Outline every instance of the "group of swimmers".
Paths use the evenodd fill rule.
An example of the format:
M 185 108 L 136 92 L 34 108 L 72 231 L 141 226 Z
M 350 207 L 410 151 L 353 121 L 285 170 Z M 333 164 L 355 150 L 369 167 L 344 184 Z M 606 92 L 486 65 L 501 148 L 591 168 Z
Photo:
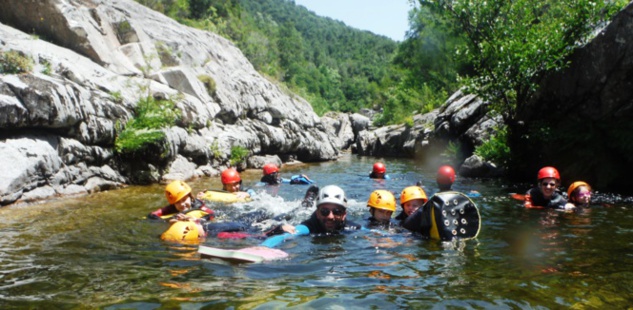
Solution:
M 399 195 L 401 211 L 393 220 L 392 215 L 397 211 L 397 199 L 391 191 L 381 189 L 371 192 L 367 204 L 370 216 L 364 226 L 347 220 L 347 199 L 343 189 L 335 185 L 329 185 L 319 189 L 315 184 L 309 187 L 302 202 L 302 207 L 311 208 L 316 200 L 316 209 L 308 219 L 295 226 L 286 224 L 277 226 L 265 232 L 260 232 L 256 235 L 262 237 L 271 237 L 264 242 L 264 246 L 275 246 L 289 236 L 311 234 L 334 234 L 363 228 L 404 229 L 420 233 L 425 237 L 436 237 L 443 240 L 463 236 L 475 236 L 478 232 L 480 223 L 479 214 L 474 203 L 463 194 L 450 191 L 457 175 L 451 166 L 446 165 L 439 168 L 435 179 L 440 191 L 434 195 L 437 199 L 432 205 L 424 189 L 418 185 L 405 187 Z M 253 236 L 251 224 L 262 219 L 269 219 L 267 215 L 261 213 L 249 214 L 234 222 L 217 223 L 213 221 L 215 213 L 204 204 L 204 191 L 194 197 L 191 189 L 184 181 L 175 181 L 166 186 L 165 192 L 169 205 L 150 213 L 147 217 L 158 218 L 173 215 L 170 219 L 172 226 L 163 235 L 163 239 L 175 241 L 196 241 L 200 238 L 213 234 L 220 236 Z M 560 175 L 554 167 L 544 167 L 538 173 L 538 186 L 529 190 L 524 197 L 526 208 L 549 208 L 569 210 L 582 206 L 588 207 L 591 196 L 591 188 L 586 182 L 578 181 L 571 184 L 568 190 L 569 201 L 556 191 L 560 183 Z M 309 184 L 314 183 L 306 175 L 299 175 L 286 179 L 279 177 L 279 168 L 273 164 L 266 164 L 263 168 L 263 175 L 261 180 L 262 184 Z M 223 190 L 240 197 L 253 197 L 254 191 L 242 189 L 242 181 L 237 171 L 229 167 L 221 173 Z M 374 165 L 369 177 L 379 179 L 388 179 L 385 165 L 379 162 Z M 447 213 L 447 208 L 453 201 L 456 208 Z M 195 216 L 192 212 L 199 212 Z
M 397 200 L 392 192 L 385 190 L 377 190 L 371 193 L 367 202 L 370 215 L 366 225 L 360 225 L 347 220 L 347 199 L 344 190 L 335 185 L 329 185 L 319 189 L 315 184 L 308 188 L 302 203 L 302 207 L 311 208 L 316 200 L 316 209 L 310 218 L 296 227 L 289 225 L 279 225 L 260 235 L 270 236 L 288 233 L 329 234 L 339 233 L 345 230 L 355 230 L 361 227 L 395 229 L 404 225 L 406 219 L 429 200 L 423 188 L 417 185 L 404 188 L 400 195 L 400 204 L 402 211 L 392 220 L 392 216 L 397 210 Z M 169 205 L 151 212 L 147 217 L 156 219 L 169 217 L 172 227 L 163 235 L 164 239 L 176 241 L 192 240 L 215 233 L 232 233 L 249 230 L 249 226 L 257 216 L 263 214 L 243 216 L 250 219 L 248 224 L 243 221 L 224 223 L 214 223 L 215 212 L 207 207 L 204 202 L 205 192 L 200 192 L 194 197 L 191 187 L 182 181 L 173 181 L 164 189 Z M 305 175 L 297 175 L 285 180 L 279 176 L 279 168 L 274 164 L 263 165 L 261 183 L 272 185 L 284 183 L 297 184 L 310 184 L 314 182 Z M 228 168 L 221 173 L 222 189 L 239 197 L 253 197 L 254 191 L 242 189 L 242 181 L 236 169 Z M 455 170 L 449 166 L 442 166 L 438 171 L 437 182 L 441 192 L 450 190 L 455 178 Z M 390 179 L 386 172 L 386 167 L 381 161 L 374 164 L 369 177 L 376 179 Z
M 524 198 L 524 206 L 527 208 L 547 208 L 565 210 L 571 210 L 582 207 L 587 208 L 591 201 L 591 188 L 589 184 L 583 181 L 577 181 L 570 184 L 567 191 L 567 198 L 557 191 L 561 183 L 560 175 L 557 169 L 553 167 L 548 166 L 540 169 L 537 175 L 537 186 L 527 191 Z

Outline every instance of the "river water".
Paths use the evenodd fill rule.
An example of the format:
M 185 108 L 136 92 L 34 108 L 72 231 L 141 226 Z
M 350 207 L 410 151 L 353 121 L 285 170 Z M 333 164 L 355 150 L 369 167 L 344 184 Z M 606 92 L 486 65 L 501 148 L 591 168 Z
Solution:
M 240 264 L 200 258 L 195 245 L 178 245 L 160 241 L 159 236 L 168 224 L 143 219 L 147 213 L 165 204 L 162 186 L 132 186 L 124 189 L 26 206 L 11 206 L 0 209 L 0 309 L 23 308 L 183 309 L 320 308 L 340 309 L 393 308 L 540 308 L 626 308 L 633 304 L 633 214 L 629 203 L 598 205 L 587 211 L 575 213 L 524 209 L 507 194 L 527 189 L 527 184 L 509 184 L 501 180 L 480 180 L 459 178 L 453 189 L 466 192 L 476 189 L 482 196 L 473 199 L 480 209 L 483 229 L 477 239 L 451 243 L 422 240 L 409 234 L 383 235 L 365 231 L 334 237 L 300 237 L 286 242 L 279 247 L 290 254 L 290 259 L 256 264 Z M 421 166 L 410 160 L 385 159 L 392 180 L 380 182 L 368 179 L 367 175 L 375 159 L 345 155 L 338 161 L 282 168 L 282 176 L 305 173 L 321 185 L 337 184 L 345 189 L 350 199 L 349 217 L 361 223 L 368 213 L 365 203 L 371 191 L 382 187 L 398 193 L 405 187 L 421 180 L 429 196 L 437 190 L 433 180 L 435 167 Z M 276 215 L 292 213 L 291 223 L 297 223 L 308 217 L 311 211 L 298 208 L 307 186 L 285 184 L 275 193 L 268 189 L 254 202 L 229 206 L 211 205 L 229 218 L 254 209 L 263 208 Z M 217 247 L 236 248 L 257 244 L 260 240 L 220 240 L 208 238 L 203 244 Z M 217 178 L 189 182 L 195 190 L 220 187 Z M 260 171 L 249 171 L 242 175 L 247 186 L 259 180 Z

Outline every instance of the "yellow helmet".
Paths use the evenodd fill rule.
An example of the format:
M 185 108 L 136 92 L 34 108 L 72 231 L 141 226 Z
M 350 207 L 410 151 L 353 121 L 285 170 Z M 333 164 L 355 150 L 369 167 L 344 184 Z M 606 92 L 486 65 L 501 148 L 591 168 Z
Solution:
M 401 205 L 409 201 L 417 199 L 421 199 L 425 202 L 428 201 L 427 195 L 426 194 L 422 188 L 418 186 L 409 186 L 411 187 L 406 187 L 402 192 L 400 198 L 400 203 Z
M 394 195 L 390 192 L 386 190 L 376 190 L 371 193 L 367 205 L 370 207 L 391 211 L 396 211 L 396 201 Z
M 184 197 L 191 193 L 191 187 L 183 181 L 174 181 L 166 186 L 165 193 L 167 199 L 169 204 L 173 204 L 177 202 Z
M 198 241 L 200 236 L 197 225 L 193 222 L 187 221 L 180 221 L 173 223 L 161 236 L 161 240 L 168 241 L 184 243 L 194 243 Z

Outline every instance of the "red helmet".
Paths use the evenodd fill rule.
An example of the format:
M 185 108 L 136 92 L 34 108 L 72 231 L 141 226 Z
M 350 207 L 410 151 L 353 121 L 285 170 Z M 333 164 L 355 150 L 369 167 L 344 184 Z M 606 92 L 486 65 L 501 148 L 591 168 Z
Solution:
M 279 171 L 279 169 L 276 165 L 272 163 L 269 163 L 263 166 L 263 171 L 264 175 L 268 175 Z
M 436 180 L 438 184 L 447 185 L 454 183 L 456 175 L 455 171 L 451 166 L 445 165 L 439 168 L 437 173 Z
M 386 173 L 386 167 L 383 163 L 379 162 L 376 162 L 373 166 L 373 172 L 376 173 Z
M 226 184 L 240 182 L 241 180 L 239 173 L 234 169 L 232 168 L 228 168 L 221 173 L 221 183 Z
M 537 180 L 540 180 L 546 178 L 553 178 L 559 181 L 560 181 L 560 177 L 559 173 L 556 168 L 548 166 L 540 169 L 538 173 Z

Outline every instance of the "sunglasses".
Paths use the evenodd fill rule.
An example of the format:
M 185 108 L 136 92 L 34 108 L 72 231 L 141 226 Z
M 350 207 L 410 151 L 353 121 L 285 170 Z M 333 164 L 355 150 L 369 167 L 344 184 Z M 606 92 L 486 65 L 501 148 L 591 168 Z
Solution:
M 586 192 L 582 193 L 579 193 L 576 195 L 578 198 L 591 197 L 591 192 Z
M 554 182 L 546 183 L 548 182 L 544 182 L 540 184 L 544 187 L 556 187 L 556 183 Z
M 324 208 L 319 209 L 319 211 L 322 217 L 324 217 L 329 216 L 330 212 L 334 214 L 334 216 L 341 216 L 345 214 L 346 212 L 345 210 L 341 208 L 330 209 Z

